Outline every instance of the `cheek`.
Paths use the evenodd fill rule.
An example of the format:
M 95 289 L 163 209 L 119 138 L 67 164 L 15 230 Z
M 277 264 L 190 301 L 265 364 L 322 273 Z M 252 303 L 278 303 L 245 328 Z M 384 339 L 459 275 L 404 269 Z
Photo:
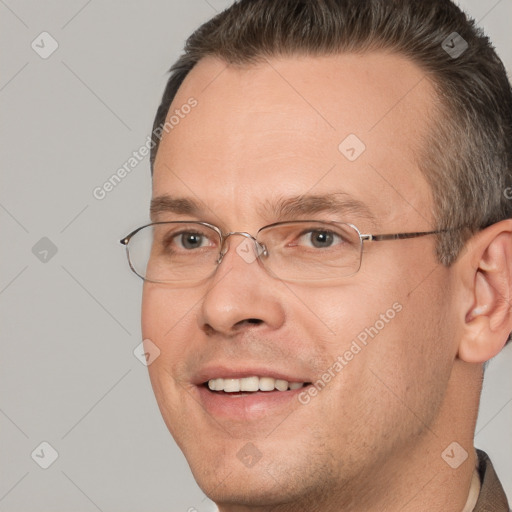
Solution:
M 323 380 L 329 370 L 336 375 L 329 383 L 332 412 L 339 410 L 335 403 L 351 404 L 349 410 L 358 412 L 353 417 L 353 425 L 369 424 L 373 417 L 393 419 L 387 414 L 394 409 L 398 418 L 407 418 L 410 413 L 396 397 L 402 397 L 413 411 L 423 411 L 426 417 L 432 417 L 439 406 L 446 387 L 456 350 L 453 331 L 448 319 L 450 315 L 449 301 L 450 291 L 446 286 L 445 268 L 440 267 L 428 277 L 410 274 L 386 276 L 381 273 L 379 279 L 361 279 L 340 288 L 311 289 L 305 292 L 294 288 L 294 295 L 308 306 L 303 315 L 296 316 L 295 320 L 305 327 L 321 363 L 317 368 L 319 378 Z M 333 368 L 335 361 L 341 361 L 341 366 Z M 372 409 L 364 404 L 373 404 Z
M 142 334 L 144 340 L 150 340 L 160 351 L 159 355 L 148 368 L 153 386 L 158 393 L 157 388 L 166 388 L 171 385 L 182 380 L 183 371 L 182 366 L 190 349 L 191 335 L 197 327 L 194 319 L 196 299 L 191 298 L 192 290 L 185 290 L 171 289 L 165 286 L 146 283 L 144 286 L 142 304 Z
M 183 338 L 177 334 L 188 326 L 193 319 L 194 306 L 198 299 L 192 297 L 193 291 L 189 289 L 174 289 L 164 286 L 145 282 L 142 299 L 142 333 L 144 338 L 148 338 L 158 345 L 161 350 L 165 351 L 171 346 L 180 349 L 179 340 Z
M 392 297 L 400 307 L 400 311 L 370 343 L 368 347 L 364 371 L 372 386 L 374 395 L 382 397 L 379 407 L 387 403 L 386 407 L 412 428 L 422 429 L 424 424 L 430 424 L 439 412 L 447 387 L 456 353 L 454 331 L 450 321 L 449 291 L 444 278 L 445 269 L 440 266 L 428 278 L 421 280 L 420 276 L 410 276 L 396 287 Z M 423 424 L 417 422 L 416 416 L 422 419 Z
M 336 357 L 342 351 L 349 348 L 352 340 L 359 338 L 363 342 L 370 338 L 367 330 L 376 324 L 379 331 L 398 315 L 397 310 L 401 308 L 397 300 L 397 293 L 390 283 L 379 283 L 379 287 L 355 280 L 346 282 L 343 286 L 302 289 L 298 287 L 290 287 L 294 293 L 290 296 L 288 307 L 290 317 L 309 332 L 308 342 L 314 346 L 309 346 Z M 385 316 L 386 323 L 382 324 L 381 315 Z
M 195 324 L 194 315 L 195 311 L 194 306 L 197 302 L 197 298 L 193 299 L 189 296 L 194 292 L 190 290 L 180 290 L 149 283 L 145 283 L 143 291 L 142 308 L 142 334 L 144 340 L 150 340 L 160 352 L 158 356 L 148 367 L 149 374 L 155 397 L 163 418 L 171 434 L 182 441 L 188 436 L 187 423 L 185 419 L 188 405 L 186 400 L 187 394 L 182 391 L 189 385 L 184 377 L 185 373 L 184 363 L 191 348 Z

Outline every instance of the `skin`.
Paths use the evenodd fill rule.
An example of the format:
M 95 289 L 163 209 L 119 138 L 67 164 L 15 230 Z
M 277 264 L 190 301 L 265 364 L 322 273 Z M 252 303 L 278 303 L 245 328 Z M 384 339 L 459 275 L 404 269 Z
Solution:
M 503 221 L 474 236 L 457 262 L 448 269 L 436 261 L 434 236 L 399 241 L 366 243 L 360 272 L 334 284 L 321 286 L 283 282 L 268 275 L 258 263 L 247 264 L 234 250 L 243 238 L 230 237 L 227 253 L 213 277 L 193 287 L 176 287 L 145 282 L 142 316 L 143 336 L 159 346 L 161 354 L 149 367 L 152 385 L 165 422 L 186 457 L 198 484 L 223 512 L 262 511 L 455 511 L 464 508 L 475 463 L 473 437 L 484 361 L 499 353 L 510 330 L 511 221 Z M 218 225 L 223 231 L 244 231 L 255 234 L 260 227 L 283 219 L 261 211 L 262 204 L 282 198 L 339 192 L 364 203 L 373 215 L 316 213 L 314 219 L 351 221 L 364 233 L 393 233 L 435 230 L 430 189 L 418 166 L 418 156 L 437 100 L 432 86 L 416 65 L 396 54 L 372 54 L 272 59 L 252 66 L 234 67 L 212 58 L 203 59 L 186 78 L 170 109 L 170 113 L 193 96 L 199 105 L 162 139 L 154 168 L 153 195 L 193 198 L 203 209 L 195 215 L 156 214 L 153 220 L 201 220 Z M 295 399 L 278 411 L 248 415 L 236 421 L 210 415 L 201 405 L 194 379 L 203 366 L 218 362 L 237 369 L 252 365 L 281 369 L 312 382 L 319 378 L 361 333 L 397 302 L 402 310 L 305 406 Z M 337 147 L 352 132 L 366 144 L 366 151 L 354 162 L 347 161 Z M 440 456 L 454 440 L 468 452 L 468 459 L 454 470 Z M 236 454 L 250 441 L 262 455 L 253 467 L 246 467 Z M 471 313 L 483 305 L 485 313 Z

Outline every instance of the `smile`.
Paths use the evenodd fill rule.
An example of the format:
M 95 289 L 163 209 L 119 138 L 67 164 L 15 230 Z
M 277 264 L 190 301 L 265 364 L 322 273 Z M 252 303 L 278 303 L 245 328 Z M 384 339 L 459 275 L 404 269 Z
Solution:
M 229 393 L 248 392 L 255 392 L 262 391 L 267 392 L 276 390 L 281 391 L 296 390 L 301 388 L 308 383 L 300 382 L 289 382 L 286 380 L 267 377 L 250 376 L 242 378 L 217 378 L 208 380 L 206 384 L 210 391 Z

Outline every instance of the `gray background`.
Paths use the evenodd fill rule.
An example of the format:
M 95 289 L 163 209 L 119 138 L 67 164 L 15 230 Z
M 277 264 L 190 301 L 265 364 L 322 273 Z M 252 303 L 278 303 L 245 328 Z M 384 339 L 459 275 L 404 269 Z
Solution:
M 0 511 L 187 511 L 191 506 L 202 512 L 213 508 L 195 484 L 184 459 L 165 428 L 154 400 L 145 368 L 132 354 L 140 340 L 140 281 L 129 272 L 119 238 L 146 220 L 150 191 L 149 161 L 145 159 L 101 201 L 93 198 L 93 189 L 103 184 L 146 140 L 166 79 L 166 71 L 179 54 L 185 39 L 198 25 L 229 4 L 229 0 L 159 0 L 146 3 L 132 0 L 74 0 L 32 1 L 0 0 L 1 75 L 0 80 L 2 185 L 0 189 L 0 220 L 2 228 L 0 294 L 2 345 L 0 364 L 0 426 L 1 438 Z M 512 497 L 512 346 L 508 348 L 488 366 L 475 444 L 489 453 L 508 492 Z M 466 0 L 462 3 L 490 34 L 510 71 L 512 67 L 512 0 Z M 58 459 L 46 470 L 39 467 L 30 455 L 45 440 L 58 451 Z M 60 46 L 45 60 L 30 45 L 44 30 L 50 33 Z M 38 448 L 34 460 L 49 460 L 50 451 Z M 45 52 L 51 47 L 48 39 L 44 40 Z

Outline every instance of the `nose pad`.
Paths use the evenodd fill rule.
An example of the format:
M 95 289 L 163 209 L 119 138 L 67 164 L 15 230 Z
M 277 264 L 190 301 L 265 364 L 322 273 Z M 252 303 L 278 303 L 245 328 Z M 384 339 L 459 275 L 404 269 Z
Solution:
M 221 263 L 224 257 L 228 252 L 230 247 L 229 247 L 227 243 L 227 239 L 230 235 L 229 233 L 226 237 L 222 239 L 221 246 L 217 262 L 218 266 Z

